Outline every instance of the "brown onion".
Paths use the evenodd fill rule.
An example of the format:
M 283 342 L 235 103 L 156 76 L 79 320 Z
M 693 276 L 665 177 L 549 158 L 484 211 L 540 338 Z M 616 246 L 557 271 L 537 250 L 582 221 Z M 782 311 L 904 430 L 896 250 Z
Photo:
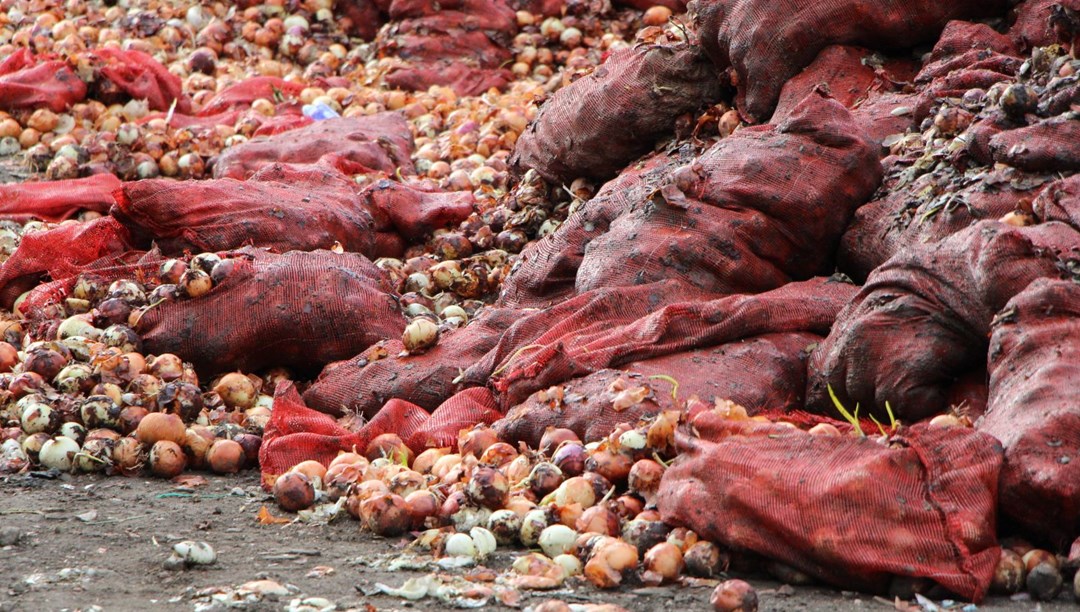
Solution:
M 642 579 L 647 583 L 658 584 L 678 580 L 684 566 L 683 554 L 679 547 L 669 542 L 663 542 L 648 549 L 643 558 L 645 571 Z
M 597 473 L 612 483 L 621 483 L 627 478 L 634 462 L 630 456 L 621 452 L 614 452 L 606 448 L 601 448 L 592 452 L 586 460 L 586 470 Z
M 360 468 L 367 466 L 367 460 L 360 454 L 353 452 L 342 452 L 334 458 L 327 467 L 328 471 L 336 465 L 341 464 L 346 464 L 351 465 L 361 463 L 364 465 Z
M 501 467 L 513 461 L 518 455 L 517 450 L 509 444 L 504 442 L 498 442 L 488 447 L 482 454 L 479 459 L 479 464 L 495 467 Z
M 684 560 L 687 572 L 693 576 L 704 578 L 713 578 L 720 575 L 728 569 L 730 559 L 715 544 L 705 541 L 699 541 L 687 549 L 684 554 Z
M 212 390 L 222 398 L 227 408 L 245 410 L 253 406 L 258 395 L 256 387 L 246 375 L 234 371 L 221 377 Z
M 551 462 L 559 468 L 564 475 L 569 476 L 577 476 L 582 474 L 585 469 L 585 463 L 588 455 L 583 445 L 577 442 L 564 442 L 557 449 L 552 457 Z
M 999 594 L 1015 594 L 1025 585 L 1027 570 L 1021 555 L 1012 550 L 1003 547 L 993 576 L 990 588 L 992 592 Z
M 717 586 L 710 599 L 713 609 L 717 612 L 755 612 L 758 608 L 758 597 L 754 588 L 743 580 L 733 579 L 724 582 Z
M 153 445 L 160 441 L 168 441 L 178 444 L 183 443 L 186 439 L 186 428 L 182 420 L 176 414 L 162 413 L 149 413 L 141 420 L 136 430 L 136 436 L 141 443 L 148 445 Z
M 451 453 L 449 447 L 441 448 L 430 448 L 423 451 L 416 456 L 411 466 L 413 470 L 422 474 L 426 474 L 431 473 L 434 466 L 438 460 Z
M 224 439 L 219 439 L 210 446 L 206 458 L 210 468 L 216 474 L 233 474 L 239 472 L 244 465 L 245 459 L 244 448 L 236 441 Z
M 400 496 L 406 497 L 413 492 L 425 488 L 426 480 L 424 476 L 412 470 L 405 469 L 391 477 L 387 484 L 391 492 Z
M 411 524 L 411 518 L 406 502 L 399 495 L 387 494 L 372 497 L 362 502 L 359 507 L 362 525 L 377 535 L 388 537 L 400 535 L 408 530 Z
M 251 433 L 241 433 L 234 436 L 233 440 L 237 442 L 243 448 L 245 456 L 245 465 L 249 467 L 256 467 L 259 463 L 259 454 L 262 442 L 262 437 Z
M 298 472 L 288 472 L 278 477 L 273 486 L 273 494 L 278 505 L 283 509 L 290 512 L 294 512 L 311 507 L 315 500 L 315 489 L 307 476 Z
M 466 484 L 465 493 L 470 500 L 477 505 L 494 510 L 500 509 L 508 502 L 509 490 L 509 484 L 505 476 L 495 468 L 487 467 L 477 467 Z
M 615 513 L 602 506 L 594 506 L 585 510 L 575 523 L 575 529 L 581 533 L 595 533 L 614 537 L 620 535 L 620 519 Z
M 1052 601 L 1059 595 L 1063 587 L 1063 577 L 1059 569 L 1050 563 L 1040 563 L 1028 572 L 1025 581 L 1026 590 L 1035 601 Z
M 113 450 L 113 466 L 115 471 L 124 476 L 133 476 L 139 473 L 145 464 L 148 457 L 145 446 L 135 438 L 130 436 L 119 439 L 115 444 Z
M 575 432 L 569 429 L 548 427 L 545 431 L 541 438 L 539 448 L 540 452 L 546 456 L 551 456 L 564 442 L 571 442 L 581 444 L 581 440 Z
M 127 405 L 121 411 L 119 417 L 119 427 L 121 432 L 125 434 L 129 434 L 136 431 L 143 418 L 149 414 L 148 410 L 144 407 L 135 405 Z
M 172 478 L 182 473 L 186 466 L 187 461 L 184 453 L 179 444 L 170 440 L 162 439 L 153 444 L 149 456 L 149 465 L 151 473 L 162 478 Z
M 615 538 L 605 538 L 594 545 L 592 553 L 584 569 L 584 574 L 587 580 L 599 588 L 613 588 L 618 586 L 622 583 L 623 572 L 635 568 L 639 558 L 638 551 L 632 546 Z
M 644 502 L 639 498 L 633 495 L 623 495 L 613 500 L 608 501 L 610 508 L 621 518 L 625 520 L 631 520 L 637 517 L 644 509 Z
M 9 372 L 19 363 L 18 350 L 11 344 L 7 342 L 0 342 L 0 373 Z
M 458 438 L 458 450 L 461 455 L 472 455 L 479 458 L 487 448 L 499 441 L 497 433 L 493 429 L 486 425 L 480 424 L 469 430 L 463 431 Z
M 543 497 L 555 490 L 563 483 L 563 475 L 560 469 L 550 462 L 541 462 L 534 465 L 526 481 L 527 486 L 539 497 Z
M 1056 555 L 1045 550 L 1039 549 L 1032 549 L 1023 555 L 1022 559 L 1025 566 L 1025 570 L 1029 572 L 1042 563 L 1047 563 L 1060 570 L 1060 563 Z
M 428 489 L 414 491 L 406 496 L 404 500 L 406 504 L 408 513 L 411 519 L 413 528 L 420 529 L 426 527 L 427 519 L 437 516 L 441 505 L 437 496 Z
M 312 484 L 315 489 L 322 489 L 325 480 L 327 469 L 323 464 L 318 461 L 312 460 L 306 460 L 295 465 L 288 471 L 304 474 Z
M 368 445 L 365 451 L 365 456 L 370 462 L 381 457 L 385 457 L 395 464 L 404 465 L 409 465 L 413 456 L 412 451 L 408 448 L 397 434 L 387 433 L 375 437 Z
M 651 503 L 659 487 L 661 479 L 664 473 L 664 467 L 654 460 L 648 459 L 643 459 L 634 463 L 628 474 L 628 484 L 629 490 L 642 496 L 647 503 Z

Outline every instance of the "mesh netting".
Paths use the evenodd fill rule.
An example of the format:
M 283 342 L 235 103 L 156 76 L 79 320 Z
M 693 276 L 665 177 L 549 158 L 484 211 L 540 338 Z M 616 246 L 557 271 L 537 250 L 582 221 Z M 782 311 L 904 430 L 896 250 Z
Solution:
M 535 393 L 507 412 L 506 416 L 494 425 L 501 438 L 514 442 L 522 441 L 537 449 L 547 427 L 571 429 L 587 442 L 604 438 L 620 423 L 634 424 L 640 419 L 667 410 L 682 410 L 686 399 L 696 396 L 711 406 L 715 399 L 729 399 L 745 407 L 751 415 L 766 411 L 775 416 L 803 406 L 807 350 L 822 337 L 809 333 L 764 334 L 763 335 L 704 349 L 693 350 L 623 365 L 620 369 L 605 369 Z
M 1014 9 L 1015 17 L 1014 21 L 1007 34 L 1015 40 L 1017 45 L 1026 49 L 1050 45 L 1059 42 L 1064 42 L 1056 34 L 1050 23 L 1050 16 L 1055 5 L 1064 6 L 1076 11 L 1080 11 L 1080 0 L 1027 0 L 1018 4 Z
M 100 47 L 86 53 L 93 65 L 95 80 L 92 85 L 95 99 L 111 99 L 120 93 L 127 98 L 146 101 L 151 110 L 168 111 L 174 103 L 176 112 L 187 113 L 192 109 L 190 99 L 183 94 L 181 81 L 179 77 L 169 72 L 167 68 L 148 54 L 134 49 L 125 50 L 109 47 Z
M 9 111 L 24 109 L 48 108 L 55 112 L 61 112 L 73 104 L 85 99 L 87 91 L 86 85 L 65 62 L 44 56 L 35 57 L 29 49 L 24 48 L 16 51 L 0 62 L 0 110 Z
M 213 170 L 214 178 L 247 179 L 264 167 L 278 162 L 297 165 L 323 164 L 349 174 L 380 172 L 391 176 L 398 172 L 405 174 L 415 174 L 410 156 L 412 149 L 412 136 L 405 119 L 397 112 L 386 112 L 373 115 L 327 119 L 271 137 L 253 139 L 225 150 L 216 160 Z
M 990 138 L 989 147 L 992 156 L 995 161 L 1027 171 L 1036 172 L 1073 172 L 1080 171 L 1080 121 L 1068 116 L 1063 116 L 1041 121 L 1033 125 L 1003 132 Z
M 203 117 L 215 115 L 228 111 L 247 109 L 257 99 L 275 100 L 280 97 L 297 98 L 304 88 L 303 84 L 284 80 L 276 77 L 260 76 L 246 79 L 222 89 L 205 103 L 197 114 Z
M 277 164 L 263 168 L 256 180 L 240 181 L 229 179 L 198 181 L 148 180 L 126 183 L 118 190 L 113 215 L 136 235 L 154 240 L 166 255 L 181 254 L 186 250 L 215 252 L 251 245 L 278 251 L 328 249 L 337 241 L 345 250 L 371 255 L 374 249 L 374 220 L 355 197 L 355 185 L 340 173 L 309 168 L 296 169 L 286 165 Z
M 0 218 L 21 221 L 36 219 L 52 222 L 61 221 L 69 218 L 81 211 L 92 211 L 105 214 L 114 203 L 112 192 L 121 186 L 120 180 L 111 174 L 98 174 L 86 178 L 54 181 L 15 183 L 0 185 Z
M 474 211 L 475 199 L 471 191 L 448 192 L 438 191 L 423 191 L 417 187 L 382 178 L 365 188 L 356 196 L 367 208 L 377 215 L 385 216 L 387 225 L 391 226 L 407 240 L 414 240 L 426 235 L 437 229 L 454 226 L 468 218 Z
M 893 575 L 929 578 L 964 598 L 979 602 L 987 593 L 1000 553 L 995 536 L 995 508 L 1002 449 L 991 437 L 962 427 L 928 428 L 922 424 L 904 430 L 886 446 L 868 438 L 812 435 L 777 426 L 727 420 L 705 412 L 693 423 L 700 436 L 679 435 L 681 455 L 663 476 L 657 500 L 663 519 L 692 529 L 703 537 L 735 550 L 755 552 L 838 586 L 885 593 Z
M 278 255 L 248 249 L 246 260 L 238 263 L 232 273 L 203 297 L 165 302 L 145 312 L 136 328 L 148 353 L 174 353 L 206 372 L 228 369 L 254 370 L 272 365 L 291 366 L 303 372 L 355 354 L 379 340 L 390 337 L 400 337 L 405 324 L 384 272 L 360 255 L 324 251 L 287 253 Z
M 549 181 L 567 184 L 579 176 L 608 180 L 634 159 L 648 152 L 660 138 L 673 132 L 676 117 L 712 103 L 720 97 L 720 86 L 712 67 L 697 44 L 643 44 L 614 52 L 590 74 L 561 89 L 542 106 L 539 114 L 517 141 L 510 165 L 520 172 L 532 168 Z
M 885 419 L 887 401 L 898 417 L 910 422 L 945 411 L 947 390 L 959 376 L 984 364 L 991 320 L 1007 301 L 1037 278 L 1059 276 L 1058 257 L 1080 246 L 1080 233 L 1058 222 L 1020 228 L 985 220 L 936 243 L 917 245 L 901 252 L 870 274 L 865 286 L 837 319 L 832 332 L 813 354 L 809 365 L 808 407 L 826 411 L 831 405 L 829 385 L 845 407 L 859 405 Z
M 988 411 L 975 428 L 1000 439 L 1006 451 L 1001 480 L 1001 511 L 1033 534 L 1050 538 L 1063 547 L 1080 531 L 1080 463 L 1074 460 L 1080 453 L 1080 390 L 1075 383 L 1080 375 L 1080 287 L 1076 281 L 1037 280 L 1010 301 L 994 322 L 989 354 L 990 390 Z

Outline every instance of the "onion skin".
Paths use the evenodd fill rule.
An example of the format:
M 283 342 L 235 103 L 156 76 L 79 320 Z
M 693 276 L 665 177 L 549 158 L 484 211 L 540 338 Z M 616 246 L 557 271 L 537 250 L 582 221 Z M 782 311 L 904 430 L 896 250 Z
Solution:
M 148 459 L 146 447 L 134 437 L 127 436 L 117 441 L 113 449 L 113 468 L 116 473 L 125 476 L 135 476 L 142 470 Z
M 172 478 L 182 473 L 186 466 L 187 461 L 186 456 L 180 446 L 175 442 L 168 440 L 161 440 L 153 444 L 149 457 L 149 464 L 151 473 L 162 478 Z
M 515 459 L 518 455 L 517 450 L 509 444 L 504 442 L 498 442 L 488 447 L 482 454 L 479 459 L 479 464 L 498 468 L 506 465 Z
M 756 612 L 758 608 L 758 595 L 751 585 L 742 580 L 732 579 L 724 582 L 717 586 L 710 599 L 713 609 L 717 612 Z
M 307 476 L 298 472 L 289 472 L 280 476 L 275 482 L 273 488 L 273 493 L 275 500 L 282 509 L 290 512 L 294 512 L 311 507 L 315 500 L 315 490 Z
M 236 441 L 224 439 L 219 439 L 212 444 L 208 450 L 206 459 L 211 470 L 217 474 L 235 474 L 243 468 L 245 461 L 245 455 L 244 448 Z
M 316 489 L 322 489 L 325 481 L 327 468 L 317 461 L 313 460 L 307 460 L 293 466 L 289 471 L 304 474 Z
M 160 413 L 149 413 L 141 420 L 135 432 L 139 441 L 147 445 L 153 445 L 160 441 L 168 441 L 178 444 L 184 443 L 186 436 L 186 428 L 182 420 L 176 414 Z

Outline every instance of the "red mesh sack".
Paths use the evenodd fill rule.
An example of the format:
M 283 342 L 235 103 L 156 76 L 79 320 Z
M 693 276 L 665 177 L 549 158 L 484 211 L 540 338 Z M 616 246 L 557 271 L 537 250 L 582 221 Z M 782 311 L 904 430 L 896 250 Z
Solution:
M 719 67 L 732 66 L 738 76 L 737 106 L 748 120 L 764 121 L 770 116 L 784 84 L 812 61 L 821 49 L 831 44 L 855 44 L 875 47 L 907 48 L 934 38 L 951 19 L 1005 13 L 1006 2 L 1002 0 L 985 1 L 967 0 L 950 2 L 893 0 L 789 0 L 779 7 L 773 0 L 695 0 L 690 9 L 705 49 Z
M 26 48 L 15 51 L 0 63 L 0 110 L 9 111 L 24 109 L 48 108 L 55 112 L 61 112 L 72 105 L 85 99 L 87 92 L 87 86 L 64 61 L 46 59 L 41 56 L 36 57 Z
M 479 424 L 492 424 L 503 415 L 489 389 L 482 387 L 475 387 L 459 392 L 448 399 L 432 412 L 429 418 L 410 435 L 402 437 L 413 451 L 418 453 L 428 448 L 439 447 L 454 447 L 460 432 Z M 401 400 L 390 400 L 394 402 Z
M 1003 514 L 1015 520 L 1032 535 L 1064 546 L 1080 532 L 1080 462 L 1075 460 L 1080 453 L 1080 390 L 1076 385 L 1080 372 L 1080 286 L 1074 280 L 1062 281 L 1046 279 L 1036 281 L 1010 301 L 994 321 L 989 354 L 990 389 L 988 411 L 976 424 L 976 429 L 999 438 L 1005 449 L 1005 461 L 1001 476 L 1000 507 Z
M 1061 221 L 1080 231 L 1080 175 L 1073 176 L 1057 181 L 1046 187 L 1032 203 L 1032 209 L 1035 216 L 1042 221 Z
M 578 271 L 589 243 L 606 232 L 613 220 L 633 205 L 643 203 L 663 184 L 674 169 L 692 160 L 695 152 L 689 147 L 681 147 L 675 150 L 657 153 L 629 166 L 616 177 L 602 186 L 593 198 L 586 202 L 565 220 L 556 231 L 532 243 L 521 253 L 521 262 L 504 281 L 499 301 L 500 305 L 521 308 L 542 307 L 555 304 L 573 295 Z
M 1028 0 L 1018 4 L 1014 10 L 1014 21 L 1008 32 L 1009 36 L 1015 40 L 1017 45 L 1024 49 L 1046 46 L 1059 42 L 1068 43 L 1067 36 L 1060 36 L 1053 26 L 1050 18 L 1055 12 L 1054 5 L 1064 6 L 1074 11 L 1080 11 L 1080 0 Z
M 475 363 L 494 347 L 503 332 L 521 317 L 521 313 L 508 309 L 485 309 L 468 327 L 451 331 L 441 337 L 438 344 L 422 354 L 401 356 L 404 347 L 399 339 L 392 340 L 350 359 L 328 365 L 304 394 L 304 399 L 311 408 L 334 415 L 355 412 L 371 417 L 388 401 L 394 398 L 404 399 L 430 412 L 463 388 L 485 384 L 484 377 L 465 383 L 461 370 Z
M 813 92 L 779 124 L 740 130 L 721 140 L 693 162 L 673 172 L 670 182 L 649 199 L 633 203 L 602 235 L 590 241 L 575 282 L 578 292 L 604 286 L 632 285 L 674 278 L 714 293 L 753 293 L 773 289 L 790 281 L 833 272 L 833 255 L 842 231 L 857 207 L 872 195 L 882 177 L 876 145 L 852 119 L 850 113 L 838 103 Z
M 292 382 L 282 382 L 276 388 L 270 419 L 265 428 L 259 456 L 263 487 L 269 490 L 279 476 L 304 460 L 314 460 L 326 465 L 341 452 L 364 452 L 371 440 L 384 433 L 394 433 L 406 439 L 430 418 L 424 410 L 402 401 L 389 402 L 380 413 L 369 421 L 358 431 L 350 431 L 339 425 L 334 418 L 305 407 Z
M 541 389 L 606 368 L 703 347 L 712 346 L 767 333 L 807 331 L 825 334 L 839 312 L 856 292 L 851 284 L 818 277 L 808 281 L 790 283 L 777 289 L 757 295 L 735 295 L 709 300 L 694 299 L 690 302 L 673 295 L 681 286 L 670 281 L 634 287 L 635 292 L 644 287 L 664 295 L 656 302 L 667 306 L 650 308 L 651 314 L 625 316 L 626 308 L 622 304 L 605 306 L 608 312 L 582 309 L 561 319 L 525 343 L 511 343 L 516 349 L 510 352 L 502 341 L 484 360 L 499 366 L 491 372 L 490 384 L 497 392 L 502 407 L 514 406 Z M 630 288 L 623 288 L 618 293 L 630 294 Z
M 507 69 L 480 68 L 465 65 L 453 60 L 425 62 L 419 65 L 400 66 L 392 69 L 382 78 L 388 87 L 409 91 L 425 91 L 434 85 L 449 87 L 459 96 L 479 96 L 491 89 L 504 90 L 513 79 L 512 73 Z
M 744 406 L 751 415 L 764 411 L 774 414 L 802 408 L 805 383 L 807 349 L 820 340 L 819 336 L 807 332 L 763 335 L 704 349 L 699 349 L 627 364 L 617 369 L 605 369 L 532 394 L 523 402 L 512 408 L 494 426 L 501 439 L 513 442 L 522 441 L 536 449 L 547 427 L 568 428 L 586 442 L 604 438 L 620 423 L 632 423 L 666 410 L 683 410 L 685 399 L 695 396 L 710 405 L 717 399 L 728 399 Z
M 323 251 L 309 252 L 294 251 L 279 255 L 248 249 L 231 274 L 204 296 L 161 303 L 145 312 L 136 327 L 148 353 L 174 353 L 207 373 L 229 369 L 254 370 L 269 366 L 287 366 L 306 371 L 354 354 L 380 340 L 401 335 L 405 324 L 385 273 L 361 255 Z
M 1010 212 L 1026 207 L 1036 197 L 1044 181 L 1018 175 L 1009 169 L 990 169 L 981 179 L 965 186 L 955 184 L 937 185 L 933 175 L 925 174 L 905 186 L 888 189 L 885 197 L 859 208 L 841 239 L 837 258 L 838 268 L 859 282 L 865 280 L 870 273 L 898 253 L 941 240 L 982 220 L 996 220 Z
M 187 114 L 191 109 L 190 100 L 183 94 L 181 81 L 179 77 L 169 72 L 167 68 L 148 54 L 134 49 L 124 50 L 108 47 L 99 47 L 85 53 L 94 69 L 94 97 L 103 100 L 114 101 L 118 93 L 132 99 L 146 100 L 151 110 L 168 111 L 175 101 L 175 111 Z
M 66 180 L 18 183 L 0 185 L 0 218 L 21 221 L 32 219 L 38 219 L 50 222 L 58 222 L 69 218 L 82 211 L 92 211 L 105 214 L 114 203 L 112 192 L 121 186 L 121 181 L 113 174 L 98 174 L 86 178 Z
M 68 222 L 50 229 L 25 234 L 14 254 L 0 266 L 0 306 L 10 310 L 15 300 L 23 293 L 31 289 L 46 279 L 60 279 L 75 276 L 91 263 L 104 257 L 121 254 L 133 248 L 129 231 L 111 217 L 103 217 L 86 223 Z
M 386 218 L 386 222 L 407 239 L 416 239 L 426 235 L 437 229 L 454 226 L 463 221 L 474 212 L 475 199 L 472 193 L 467 191 L 459 192 L 423 191 L 416 187 L 385 179 L 381 179 L 364 188 L 356 197 L 371 211 Z
M 416 173 L 411 160 L 412 137 L 407 123 L 399 113 L 388 112 L 375 115 L 328 119 L 316 122 L 308 126 L 265 138 L 257 138 L 225 150 L 214 162 L 213 178 L 232 178 L 242 180 L 250 177 L 264 167 L 278 162 L 297 165 L 327 165 L 347 174 L 382 172 L 387 175 Z
M 815 349 L 809 364 L 807 406 L 825 413 L 833 410 L 829 387 L 849 409 L 857 404 L 884 419 L 888 401 L 894 414 L 906 421 L 918 420 L 945 411 L 948 387 L 962 374 L 983 367 L 991 320 L 1006 302 L 1037 278 L 1059 276 L 1059 256 L 1080 248 L 1080 233 L 1058 222 L 1020 228 L 985 220 L 938 242 L 915 247 L 900 252 L 870 275 L 865 286 L 838 317 L 830 335 Z
M 541 107 L 539 114 L 517 141 L 510 166 L 521 174 L 530 167 L 555 184 L 568 184 L 578 176 L 605 180 L 611 178 L 631 161 L 648 152 L 659 139 L 673 132 L 676 117 L 712 103 L 720 97 L 720 85 L 713 68 L 697 44 L 643 44 L 611 53 L 607 60 L 587 75 L 562 88 Z
M 784 84 L 774 113 L 775 117 L 786 117 L 808 95 L 817 90 L 823 91 L 847 108 L 852 109 L 872 94 L 900 90 L 902 84 L 913 79 L 917 70 L 913 63 L 893 60 L 882 62 L 876 58 L 873 51 L 860 47 L 840 45 L 831 45 L 824 48 L 807 67 Z
M 778 426 L 727 420 L 707 411 L 694 419 L 698 437 L 682 433 L 676 437 L 681 454 L 663 476 L 656 501 L 664 521 L 690 528 L 703 537 L 737 551 L 750 551 L 781 562 L 839 587 L 886 593 L 893 576 L 929 578 L 963 598 L 978 602 L 986 595 L 1001 553 L 995 538 L 997 483 L 1002 460 L 1000 445 L 991 437 L 962 427 L 930 428 L 920 424 L 903 430 L 885 445 L 865 437 L 819 436 Z
M 368 42 L 374 39 L 383 21 L 383 16 L 379 4 L 372 0 L 337 0 L 334 4 L 336 23 L 340 28 L 350 36 L 360 38 Z
M 232 179 L 197 181 L 147 180 L 125 183 L 117 193 L 113 215 L 136 235 L 153 239 L 166 255 L 204 251 L 215 252 L 251 245 L 277 251 L 328 249 L 336 242 L 348 251 L 371 255 L 374 250 L 374 221 L 355 196 L 353 183 L 339 173 L 314 170 L 298 171 L 288 166 L 274 165 L 261 170 L 258 180 L 239 181 Z
M 994 160 L 1029 172 L 1073 172 L 1080 171 L 1080 120 L 1065 116 L 1044 120 L 1031 126 L 1002 132 L 990 138 L 989 149 Z
M 946 75 L 956 70 L 967 69 L 974 66 L 991 67 L 993 62 L 1019 65 L 1019 51 L 1010 38 L 995 31 L 987 25 L 960 21 L 953 21 L 948 23 L 918 76 L 919 81 L 928 82 L 938 77 Z
M 206 102 L 198 112 L 197 116 L 204 117 L 221 114 L 227 111 L 250 108 L 252 102 L 259 98 L 275 101 L 282 97 L 289 98 L 298 98 L 304 88 L 303 84 L 284 80 L 276 77 L 260 76 L 249 78 L 224 88 Z
M 388 7 L 389 18 L 396 21 L 437 17 L 437 19 L 417 22 L 417 26 L 436 24 L 434 30 L 438 31 L 441 26 L 448 26 L 470 30 L 482 30 L 490 32 L 513 35 L 517 30 L 516 15 L 504 0 L 393 0 Z
M 619 0 L 618 4 L 639 10 L 644 11 L 654 6 L 664 6 L 676 13 L 680 13 L 686 11 L 686 2 L 683 0 Z

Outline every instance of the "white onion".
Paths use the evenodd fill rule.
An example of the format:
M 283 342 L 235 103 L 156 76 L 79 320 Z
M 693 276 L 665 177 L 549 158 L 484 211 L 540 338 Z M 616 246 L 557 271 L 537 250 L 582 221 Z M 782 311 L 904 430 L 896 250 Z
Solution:
M 573 547 L 578 535 L 578 533 L 569 527 L 561 524 L 556 524 L 546 527 L 541 533 L 538 540 L 540 547 L 546 555 L 553 558 L 559 555 L 569 552 Z
M 458 557 L 467 557 L 473 559 L 477 559 L 477 550 L 473 539 L 468 535 L 461 533 L 454 533 L 448 537 L 444 545 L 444 552 L 447 556 Z
M 61 471 L 71 471 L 73 464 L 75 455 L 80 452 L 80 447 L 77 442 L 69 438 L 61 436 L 50 440 L 43 444 L 39 453 L 39 461 L 44 467 Z

